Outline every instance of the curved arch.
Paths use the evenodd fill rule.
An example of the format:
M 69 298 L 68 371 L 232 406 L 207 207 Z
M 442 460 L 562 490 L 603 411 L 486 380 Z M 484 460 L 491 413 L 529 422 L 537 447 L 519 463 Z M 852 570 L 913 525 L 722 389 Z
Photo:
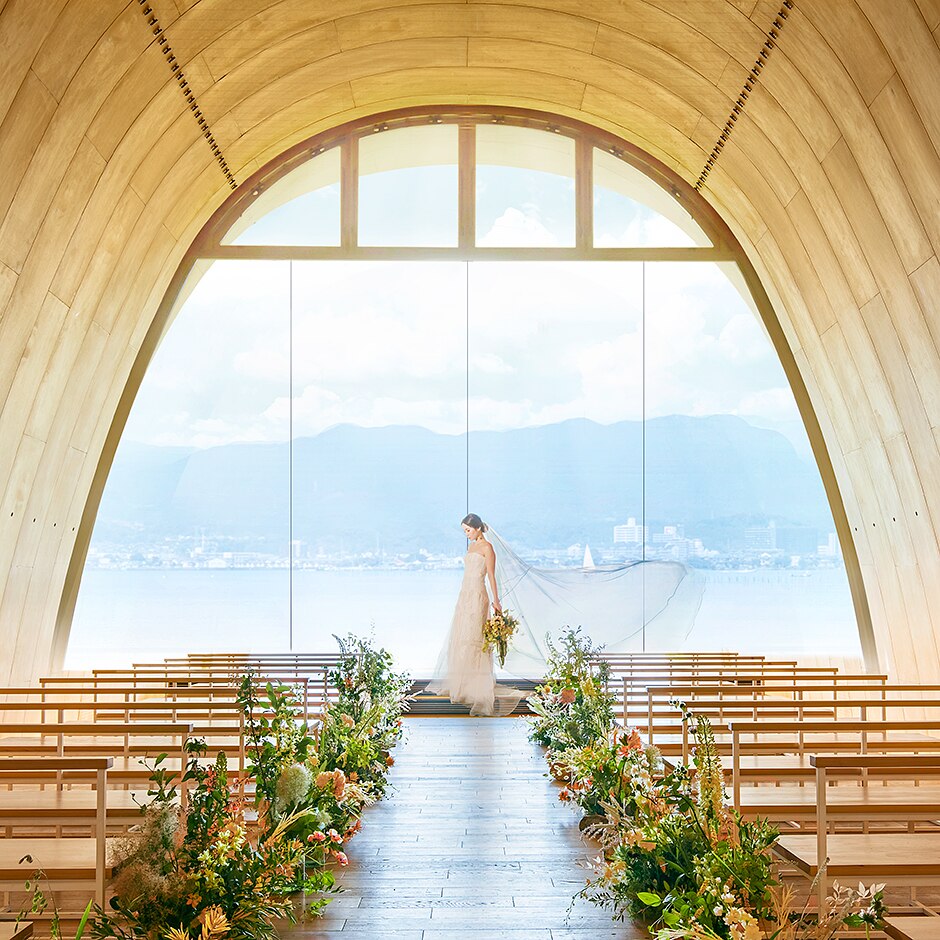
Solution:
M 552 113 L 516 107 L 488 108 L 444 104 L 438 107 L 414 107 L 368 115 L 328 129 L 295 144 L 260 168 L 220 205 L 204 225 L 178 267 L 137 356 L 106 441 L 76 538 L 57 618 L 54 651 L 59 663 L 64 656 L 84 565 L 100 501 L 123 430 L 147 368 L 192 279 L 208 257 L 257 256 L 250 248 L 225 249 L 225 236 L 260 195 L 326 150 L 385 130 L 426 125 L 429 120 L 468 124 L 492 120 L 571 136 L 589 146 L 615 153 L 680 203 L 711 240 L 712 250 L 690 249 L 696 252 L 735 263 L 779 358 L 798 407 L 819 469 L 841 544 L 866 664 L 872 671 L 878 668 L 877 650 L 861 571 L 845 508 L 822 431 L 796 359 L 754 265 L 723 218 L 688 181 L 640 148 L 596 126 Z M 570 257 L 605 257 L 605 249 L 575 248 Z M 464 245 L 447 256 L 476 257 L 480 249 Z M 279 254 L 284 257 L 304 255 L 297 247 L 286 247 Z M 352 257 L 356 247 L 345 246 L 334 253 L 339 257 Z M 656 258 L 663 249 L 638 249 L 636 254 Z M 428 254 L 427 249 L 415 249 L 413 254 Z
M 703 192 L 749 253 L 817 409 L 845 506 L 871 609 L 880 666 L 901 682 L 940 681 L 940 519 L 936 491 L 940 474 L 940 336 L 936 329 L 940 274 L 936 180 L 940 174 L 940 118 L 933 89 L 940 83 L 940 8 L 922 0 L 852 0 L 838 5 L 798 0 L 766 70 Z M 9 51 L 0 86 L 0 377 L 0 636 L 8 681 L 21 684 L 47 669 L 74 542 L 114 416 L 153 317 L 194 237 L 230 192 L 137 6 L 65 0 L 56 5 L 7 4 L 0 9 L 0 33 Z M 454 3 L 447 0 L 336 0 L 328 8 L 301 0 L 202 0 L 198 3 L 158 3 L 159 18 L 239 181 L 294 144 L 330 127 L 385 109 L 445 103 L 528 107 L 582 120 L 632 142 L 687 179 L 696 179 L 767 32 L 768 5 L 728 0 L 689 5 L 640 0 L 589 6 L 569 0 Z

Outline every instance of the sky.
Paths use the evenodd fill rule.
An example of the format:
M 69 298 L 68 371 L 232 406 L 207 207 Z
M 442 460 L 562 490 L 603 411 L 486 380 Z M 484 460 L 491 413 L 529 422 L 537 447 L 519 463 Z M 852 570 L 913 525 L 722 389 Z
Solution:
M 793 397 L 774 350 L 755 314 L 717 265 L 709 263 L 647 263 L 634 262 L 294 262 L 270 261 L 218 261 L 208 270 L 180 311 L 146 373 L 124 439 L 152 444 L 206 447 L 238 441 L 279 441 L 294 436 L 312 435 L 342 422 L 368 426 L 413 424 L 451 435 L 471 430 L 502 430 L 582 417 L 603 423 L 673 414 L 734 414 L 784 432 L 804 456 L 809 450 Z M 573 231 L 573 180 L 562 176 L 511 167 L 481 167 L 477 177 L 481 245 L 567 245 Z M 362 193 L 372 243 L 449 243 L 456 215 L 450 211 L 457 173 L 451 166 L 374 173 Z M 690 244 L 689 238 L 671 222 L 645 207 L 605 190 L 596 196 L 597 244 Z M 331 224 L 309 225 L 310 196 L 276 210 L 242 235 L 238 241 L 314 242 Z M 320 206 L 339 206 L 331 196 L 320 200 Z

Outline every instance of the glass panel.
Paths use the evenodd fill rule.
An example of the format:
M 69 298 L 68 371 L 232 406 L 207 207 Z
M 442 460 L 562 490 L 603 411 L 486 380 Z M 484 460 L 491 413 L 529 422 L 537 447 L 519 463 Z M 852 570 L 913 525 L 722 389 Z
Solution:
M 615 262 L 554 264 L 514 262 L 470 264 L 469 298 L 469 508 L 493 526 L 518 554 L 540 567 L 580 567 L 588 559 L 598 565 L 638 558 L 642 548 L 623 526 L 638 526 L 642 514 L 641 445 L 642 389 L 641 385 L 642 327 L 640 312 L 640 264 Z M 537 624 L 538 631 L 559 629 L 563 624 Z
M 340 149 L 336 147 L 314 158 L 282 178 L 256 199 L 222 240 L 223 244 L 249 245 L 340 246 Z
M 599 248 L 622 247 L 710 247 L 710 240 L 677 200 L 639 170 L 617 156 L 594 148 L 594 245 Z
M 365 246 L 452 247 L 458 244 L 458 129 L 456 125 L 429 125 L 387 131 L 359 140 L 359 244 Z
M 377 640 L 391 650 L 401 665 L 420 676 L 430 672 L 451 618 L 462 572 L 459 566 L 465 543 L 460 526 L 466 503 L 466 353 L 465 266 L 461 263 L 381 262 L 294 262 L 293 448 L 294 638 L 298 649 L 332 648 L 332 633 L 374 631 Z
M 717 265 L 698 263 L 646 263 L 646 508 L 648 525 L 647 558 L 675 558 L 705 571 L 705 597 L 685 648 L 773 654 L 811 654 L 860 657 L 859 639 L 848 582 L 822 482 L 792 393 L 778 357 L 757 316 Z M 647 634 L 647 649 L 658 649 L 655 633 Z
M 148 369 L 127 424 L 103 496 L 85 566 L 66 658 L 66 668 L 87 668 L 211 650 L 272 651 L 287 649 L 289 604 L 287 398 L 289 391 L 288 262 L 217 261 L 207 272 L 182 307 Z
M 476 130 L 476 244 L 489 247 L 575 246 L 575 141 L 571 138 L 541 130 L 495 125 L 479 125 Z

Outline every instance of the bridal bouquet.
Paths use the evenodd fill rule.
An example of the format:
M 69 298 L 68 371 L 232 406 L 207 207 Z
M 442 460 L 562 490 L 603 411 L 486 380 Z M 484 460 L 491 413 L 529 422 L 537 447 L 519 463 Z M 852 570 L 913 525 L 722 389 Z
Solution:
M 504 667 L 510 638 L 517 632 L 519 624 L 517 619 L 508 610 L 494 613 L 492 617 L 483 624 L 483 651 L 486 652 L 495 647 L 499 660 L 500 667 Z

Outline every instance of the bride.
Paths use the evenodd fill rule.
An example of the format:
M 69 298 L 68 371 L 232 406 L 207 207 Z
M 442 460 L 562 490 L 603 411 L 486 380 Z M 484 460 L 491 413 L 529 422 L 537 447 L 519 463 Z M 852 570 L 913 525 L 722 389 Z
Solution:
M 496 684 L 492 649 L 484 652 L 482 629 L 489 616 L 490 601 L 485 584 L 489 581 L 493 610 L 501 612 L 496 576 L 496 554 L 492 544 L 485 537 L 487 527 L 478 515 L 471 513 L 463 519 L 461 525 L 470 544 L 464 560 L 464 575 L 450 630 L 441 651 L 432 681 L 427 686 L 426 691 L 448 696 L 452 702 L 470 705 L 470 714 L 484 716 L 510 714 L 526 693 Z

